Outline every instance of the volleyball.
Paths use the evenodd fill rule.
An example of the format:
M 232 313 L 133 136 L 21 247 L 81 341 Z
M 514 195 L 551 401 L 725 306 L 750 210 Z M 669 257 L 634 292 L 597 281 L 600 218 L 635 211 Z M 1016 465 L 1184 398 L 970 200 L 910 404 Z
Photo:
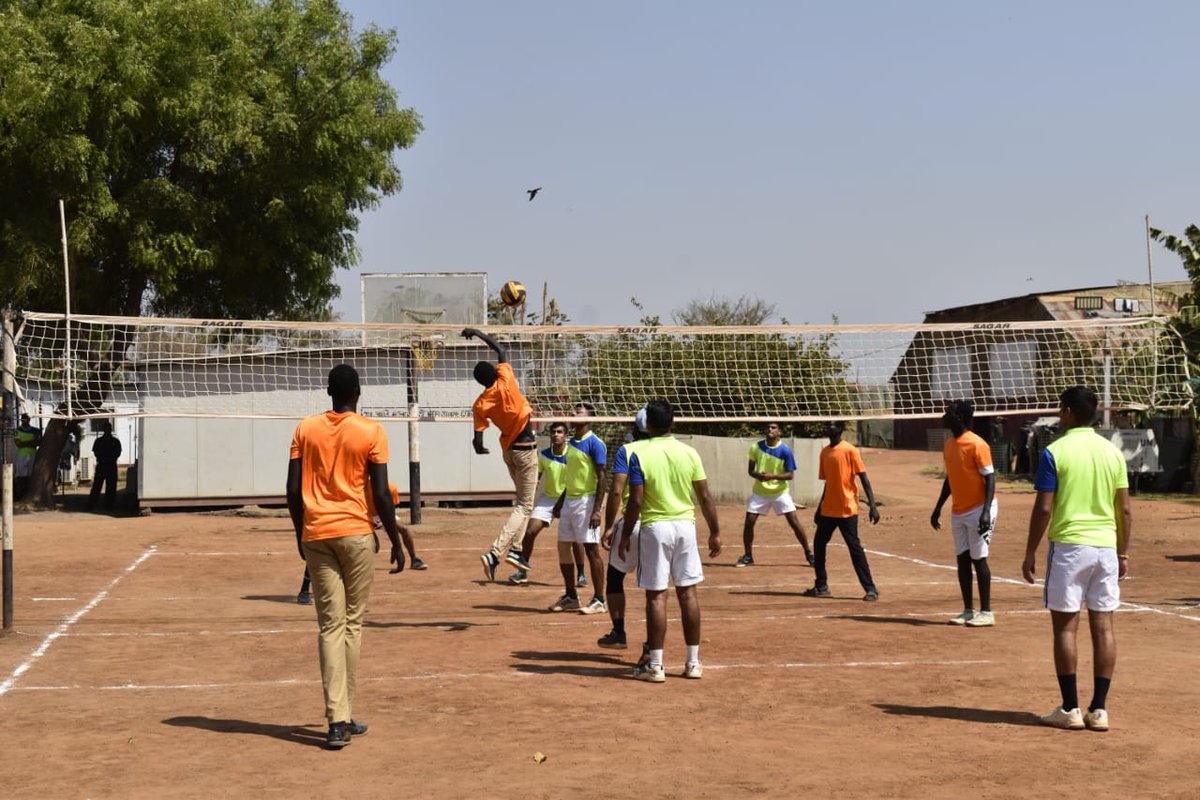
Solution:
M 526 298 L 526 288 L 520 281 L 509 281 L 502 286 L 500 293 L 501 300 L 506 306 L 515 307 L 524 303 Z

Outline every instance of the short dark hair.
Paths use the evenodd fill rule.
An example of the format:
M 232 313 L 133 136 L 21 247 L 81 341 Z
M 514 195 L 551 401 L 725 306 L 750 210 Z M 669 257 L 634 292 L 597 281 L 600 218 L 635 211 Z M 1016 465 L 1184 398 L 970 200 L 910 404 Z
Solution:
M 1094 421 L 1099 401 L 1097 393 L 1092 388 L 1082 385 L 1077 385 L 1064 390 L 1060 396 L 1060 407 L 1071 410 L 1077 422 L 1082 425 L 1089 425 Z
M 355 397 L 360 391 L 360 380 L 358 372 L 353 366 L 346 364 L 339 364 L 331 369 L 328 375 L 328 394 L 335 399 L 346 400 Z
M 551 431 L 557 428 L 563 429 L 564 431 L 568 429 L 568 426 L 566 422 L 560 420 L 551 422 L 546 429 Z
M 974 411 L 974 402 L 968 399 L 951 400 L 947 405 L 946 410 L 946 416 L 952 416 L 960 421 L 965 427 L 970 425 L 973 419 Z
M 496 366 L 490 362 L 484 361 L 480 361 L 475 366 L 473 370 L 473 376 L 477 382 L 486 387 L 490 387 L 496 382 L 498 374 Z
M 648 402 L 646 406 L 647 414 L 647 427 L 655 431 L 666 431 L 670 429 L 674 420 L 674 409 L 670 402 L 664 399 L 656 399 Z
M 575 406 L 575 410 L 581 409 L 585 410 L 588 414 L 594 416 L 595 412 L 595 407 L 592 403 L 586 402 L 578 402 Z
M 831 420 L 827 422 L 827 428 L 833 428 L 839 431 L 844 431 L 845 427 L 845 421 L 841 420 Z

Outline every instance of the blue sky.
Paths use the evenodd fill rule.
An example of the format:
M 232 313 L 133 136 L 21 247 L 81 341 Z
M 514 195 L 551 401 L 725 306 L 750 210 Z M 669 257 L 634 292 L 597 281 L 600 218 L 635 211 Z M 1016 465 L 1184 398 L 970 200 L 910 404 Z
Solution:
M 1039 291 L 1147 279 L 1144 217 L 1173 232 L 1200 220 L 1195 145 L 1200 127 L 1195 47 L 1200 11 L 1198 3 L 895 1 L 891 2 L 526 2 L 342 0 L 357 29 L 370 24 L 397 30 L 399 48 L 383 75 L 423 117 L 425 129 L 412 149 L 397 153 L 405 188 L 363 217 L 358 237 L 362 272 L 486 271 L 493 294 L 506 279 L 523 280 L 539 301 L 543 280 L 575 324 L 626 324 L 639 319 L 631 295 L 665 319 L 694 297 L 753 295 L 768 300 L 791 323 L 920 322 L 924 311 Z M 342 274 L 343 297 L 334 306 L 345 320 L 360 320 L 358 271 Z M 1175 255 L 1154 249 L 1155 280 L 1186 278 Z M 543 193 L 529 203 L 524 190 L 539 186 Z

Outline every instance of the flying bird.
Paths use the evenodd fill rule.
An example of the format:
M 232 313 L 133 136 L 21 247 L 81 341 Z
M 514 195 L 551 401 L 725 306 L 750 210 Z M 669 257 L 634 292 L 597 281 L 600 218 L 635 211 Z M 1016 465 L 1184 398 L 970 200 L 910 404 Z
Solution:
M 537 193 L 541 191 L 542 187 L 538 187 L 531 189 L 527 190 L 527 194 L 529 195 L 529 201 L 533 201 Z

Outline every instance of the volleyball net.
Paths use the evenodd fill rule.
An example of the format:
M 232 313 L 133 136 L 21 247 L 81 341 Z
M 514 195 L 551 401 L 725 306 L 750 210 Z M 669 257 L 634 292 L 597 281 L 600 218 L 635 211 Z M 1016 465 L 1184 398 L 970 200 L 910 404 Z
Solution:
M 1165 411 L 1189 408 L 1193 399 L 1186 348 L 1165 317 L 1069 321 L 918 325 L 825 325 L 737 327 L 489 326 L 483 329 L 502 344 L 539 421 L 569 416 L 578 402 L 592 403 L 595 421 L 627 421 L 647 399 L 662 397 L 675 404 L 679 422 L 776 421 L 927 418 L 940 416 L 948 399 L 972 398 L 978 415 L 1056 413 L 1060 391 L 1076 383 L 1095 387 L 1110 410 Z M 326 409 L 327 371 L 340 362 L 356 366 L 362 378 L 361 412 L 372 416 L 421 421 L 463 420 L 481 389 L 471 376 L 476 361 L 496 359 L 483 342 L 462 338 L 460 326 L 125 318 L 24 312 L 13 317 L 9 346 L 15 349 L 17 393 L 38 404 L 41 416 L 78 419 L 113 415 L 116 397 L 132 416 L 298 418 Z

